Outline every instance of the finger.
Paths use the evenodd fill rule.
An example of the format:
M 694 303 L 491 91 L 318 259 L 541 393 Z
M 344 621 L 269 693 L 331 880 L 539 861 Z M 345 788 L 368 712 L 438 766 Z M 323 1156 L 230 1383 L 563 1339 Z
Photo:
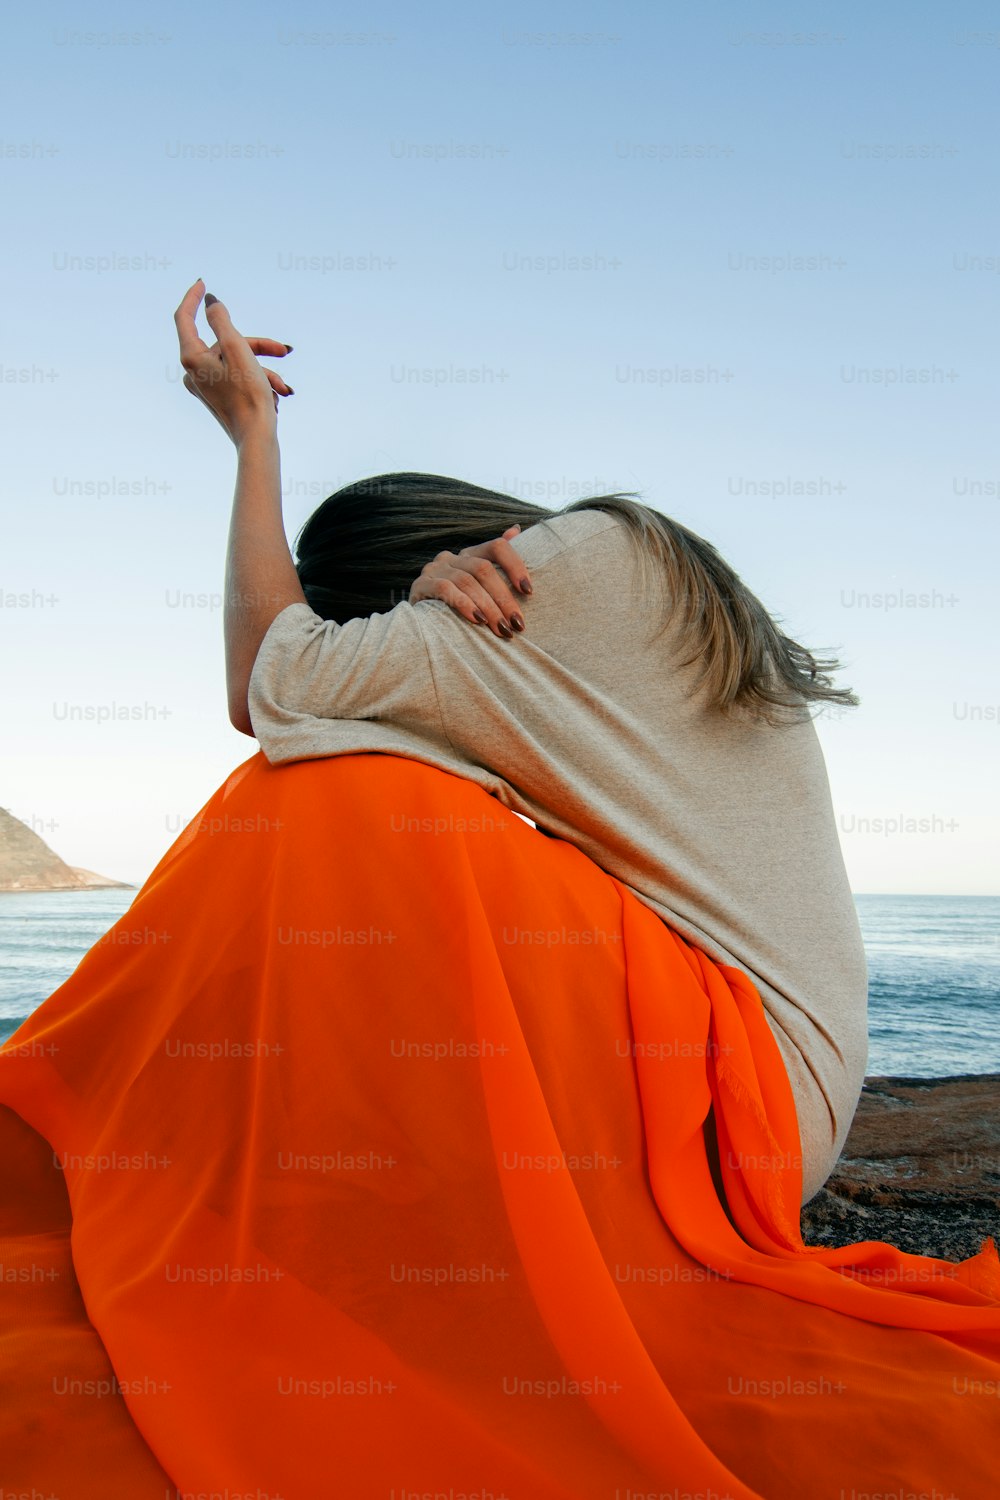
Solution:
M 205 317 L 224 354 L 231 355 L 244 350 L 246 342 L 233 323 L 226 305 L 216 298 L 210 303 L 206 298 L 212 294 L 206 294 Z
M 532 588 L 529 570 L 518 552 L 510 545 L 509 538 L 521 530 L 519 526 L 508 528 L 499 540 L 489 545 L 496 550 L 490 553 L 494 561 L 500 565 L 508 576 L 517 586 L 522 594 L 527 595 L 532 592 Z
M 458 554 L 450 572 L 445 574 L 462 592 L 466 593 L 484 615 L 493 633 L 505 639 L 510 639 L 513 634 L 523 632 L 524 619 L 507 585 L 487 558 L 464 558 Z
M 423 599 L 436 599 L 445 602 L 452 610 L 463 618 L 480 627 L 488 624 L 487 617 L 477 606 L 471 594 L 462 586 L 469 576 L 462 573 L 457 576 L 457 580 L 441 577 L 417 579 L 411 590 L 410 601 L 415 603 Z M 512 638 L 508 631 L 506 639 Z
M 266 367 L 262 367 L 273 389 L 283 395 L 294 394 L 294 389 L 276 372 Z M 272 340 L 248 339 L 247 342 L 254 354 L 271 353 L 273 358 L 273 351 L 254 347 L 263 344 L 276 345 L 282 356 L 289 351 L 287 346 Z M 212 355 L 221 349 L 220 343 L 215 343 L 207 352 Z
M 262 367 L 265 374 L 274 391 L 281 395 L 287 395 L 294 394 L 293 388 L 276 372 L 264 367 Z
M 491 624 L 495 626 L 497 614 L 501 615 L 512 629 L 519 632 L 524 629 L 524 619 L 517 597 L 513 594 L 507 577 L 494 566 L 498 546 L 505 546 L 508 552 L 517 557 L 507 543 L 492 542 L 464 550 L 455 557 L 452 566 L 466 570 L 482 587 L 489 599 L 490 609 L 481 604 L 488 614 Z M 515 567 L 515 572 L 524 572 L 519 559 Z
M 208 351 L 208 347 L 198 334 L 195 319 L 195 314 L 204 293 L 204 282 L 199 278 L 186 292 L 174 314 L 174 318 L 179 340 L 179 354 L 182 363 Z
M 247 342 L 255 354 L 265 354 L 272 357 L 284 357 L 292 351 L 292 347 L 280 341 L 267 338 L 255 337 L 248 337 Z

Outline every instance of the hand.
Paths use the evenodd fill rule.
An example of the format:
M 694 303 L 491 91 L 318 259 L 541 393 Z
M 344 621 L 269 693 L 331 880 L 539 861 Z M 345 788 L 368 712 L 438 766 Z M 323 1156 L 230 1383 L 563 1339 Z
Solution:
M 489 625 L 498 637 L 508 639 L 525 628 L 518 601 L 509 584 L 496 569 L 498 564 L 510 580 L 516 581 L 521 594 L 525 596 L 532 592 L 528 569 L 508 540 L 522 529 L 516 524 L 504 531 L 500 538 L 480 545 L 467 547 L 458 553 L 443 551 L 426 565 L 410 589 L 409 600 L 411 604 L 423 599 L 439 599 L 446 603 L 465 619 L 480 625 Z
M 260 365 L 256 357 L 259 353 L 283 358 L 291 347 L 273 339 L 244 337 L 234 328 L 226 306 L 216 299 L 206 300 L 205 315 L 217 341 L 210 349 L 198 335 L 194 316 L 204 294 L 204 282 L 200 278 L 186 292 L 174 315 L 180 345 L 180 361 L 185 370 L 183 385 L 206 405 L 237 447 L 250 434 L 275 432 L 279 395 L 295 394 L 279 374 Z

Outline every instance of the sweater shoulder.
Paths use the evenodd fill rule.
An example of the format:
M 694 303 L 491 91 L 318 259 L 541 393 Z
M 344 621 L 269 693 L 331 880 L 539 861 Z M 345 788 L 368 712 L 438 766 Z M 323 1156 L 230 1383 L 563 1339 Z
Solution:
M 512 540 L 512 545 L 531 569 L 537 569 L 567 553 L 580 550 L 590 543 L 600 542 L 602 546 L 630 545 L 626 523 L 610 512 L 582 509 L 556 514 L 529 527 Z

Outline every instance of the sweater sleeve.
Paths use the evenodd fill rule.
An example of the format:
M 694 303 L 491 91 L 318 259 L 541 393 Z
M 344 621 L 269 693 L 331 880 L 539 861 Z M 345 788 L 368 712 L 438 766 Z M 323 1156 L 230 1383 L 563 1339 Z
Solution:
M 248 704 L 252 728 L 266 755 L 274 738 L 304 719 L 386 721 L 404 728 L 441 733 L 440 711 L 423 636 L 415 619 L 414 607 L 404 600 L 387 613 L 355 618 L 341 624 L 321 618 L 305 603 L 291 603 L 274 618 L 261 643 L 248 686 Z
M 400 602 L 390 611 L 339 623 L 322 619 L 304 602 L 289 604 L 274 618 L 261 643 L 248 685 L 248 705 L 253 731 L 269 762 L 278 763 L 303 756 L 339 753 L 348 748 L 399 750 L 409 754 L 431 746 L 447 751 L 448 761 L 486 765 L 508 738 L 512 720 L 528 721 L 541 732 L 552 714 L 552 675 L 561 669 L 532 637 L 535 629 L 543 640 L 575 627 L 560 560 L 577 551 L 585 539 L 616 526 L 614 519 L 591 511 L 536 525 L 518 539 L 518 549 L 534 573 L 546 576 L 543 589 L 526 605 L 532 619 L 528 634 L 507 643 L 463 619 L 441 601 Z

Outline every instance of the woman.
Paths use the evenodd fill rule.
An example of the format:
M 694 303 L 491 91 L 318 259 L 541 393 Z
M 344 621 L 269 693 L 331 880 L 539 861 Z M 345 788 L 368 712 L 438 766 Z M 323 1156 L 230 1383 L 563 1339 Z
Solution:
M 288 346 L 238 334 L 221 302 L 205 298 L 213 348 L 196 334 L 199 281 L 176 312 L 185 382 L 223 424 L 239 453 L 224 618 L 230 719 L 260 743 L 166 853 L 120 922 L 0 1052 L 4 1256 L 5 1484 L 67 1496 L 199 1493 L 316 1496 L 729 1497 L 734 1500 L 876 1493 L 989 1495 L 1000 1428 L 1000 1264 L 993 1243 L 957 1265 L 871 1241 L 834 1250 L 803 1246 L 797 1214 L 836 1161 L 859 1094 L 865 1063 L 865 966 L 810 710 L 815 702 L 853 703 L 822 663 L 787 638 L 707 543 L 624 497 L 596 497 L 557 515 L 436 476 L 394 475 L 331 496 L 304 527 L 294 564 L 281 525 L 276 410 L 288 383 L 256 361 Z

